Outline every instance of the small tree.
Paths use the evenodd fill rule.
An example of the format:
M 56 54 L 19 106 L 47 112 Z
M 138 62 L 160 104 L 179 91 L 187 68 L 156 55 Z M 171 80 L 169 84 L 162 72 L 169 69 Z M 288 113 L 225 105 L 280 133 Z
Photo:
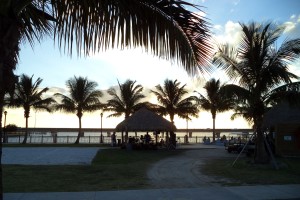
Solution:
M 147 105 L 147 102 L 141 102 L 142 99 L 146 96 L 142 94 L 143 88 L 140 84 L 136 85 L 136 81 L 128 80 L 124 82 L 126 83 L 120 84 L 118 81 L 119 89 L 119 95 L 115 88 L 111 88 L 108 90 L 108 94 L 113 97 L 112 98 L 108 100 L 104 110 L 107 111 L 114 112 L 107 117 L 117 117 L 123 115 L 124 115 L 125 119 L 145 105 Z M 126 140 L 128 137 L 128 132 L 126 132 Z
M 30 112 L 31 108 L 36 109 L 34 110 L 39 110 L 51 112 L 51 105 L 55 103 L 55 100 L 52 98 L 42 98 L 43 94 L 45 94 L 48 90 L 48 88 L 46 88 L 40 89 L 39 87 L 42 81 L 42 79 L 38 78 L 34 83 L 33 78 L 33 76 L 30 77 L 24 74 L 23 73 L 20 77 L 20 81 L 16 84 L 15 92 L 11 102 L 10 102 L 9 106 L 12 107 L 23 107 L 24 109 L 24 115 L 26 122 L 25 127 L 25 132 L 24 139 L 22 143 L 22 144 L 26 144 L 28 135 L 28 119 L 30 116 Z
M 79 144 L 80 137 L 82 132 L 82 125 L 81 120 L 84 112 L 93 112 L 102 108 L 103 104 L 98 100 L 104 95 L 100 90 L 96 90 L 97 84 L 96 82 L 90 81 L 86 78 L 80 77 L 75 77 L 68 80 L 66 84 L 69 90 L 69 97 L 60 93 L 56 93 L 55 96 L 61 99 L 61 103 L 56 104 L 55 109 L 63 111 L 69 113 L 76 113 L 79 120 L 79 128 L 77 138 L 74 144 Z
M 198 92 L 199 96 L 198 101 L 199 106 L 203 109 L 211 112 L 213 121 L 213 142 L 215 142 L 215 123 L 217 112 L 223 112 L 232 109 L 234 105 L 232 98 L 229 97 L 226 93 L 226 85 L 220 85 L 220 81 L 218 80 L 212 79 L 209 81 L 205 83 L 204 89 L 206 90 L 206 94 L 205 96 Z
M 194 96 L 185 97 L 185 95 L 189 92 L 185 89 L 185 85 L 180 86 L 181 83 L 176 80 L 174 81 L 167 79 L 166 79 L 163 86 L 159 85 L 155 86 L 156 90 L 151 90 L 151 92 L 155 94 L 158 100 L 159 104 L 153 106 L 155 107 L 157 112 L 165 116 L 165 115 L 169 115 L 171 122 L 174 123 L 174 116 L 177 115 L 182 118 L 187 119 L 191 116 L 197 117 L 199 111 L 196 102 L 196 97 Z

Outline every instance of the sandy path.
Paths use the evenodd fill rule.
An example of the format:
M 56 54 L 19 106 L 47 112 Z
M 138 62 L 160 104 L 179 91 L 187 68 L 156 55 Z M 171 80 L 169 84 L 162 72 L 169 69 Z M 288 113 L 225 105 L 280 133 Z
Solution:
M 156 163 L 149 169 L 148 173 L 148 177 L 150 181 L 151 187 L 156 188 L 173 188 L 194 187 L 214 185 L 218 185 L 213 177 L 204 175 L 201 171 L 201 167 L 206 160 L 214 158 L 232 157 L 234 159 L 238 154 L 229 154 L 222 148 L 217 147 L 213 149 L 205 149 L 189 150 L 180 156 L 176 156 L 162 160 Z

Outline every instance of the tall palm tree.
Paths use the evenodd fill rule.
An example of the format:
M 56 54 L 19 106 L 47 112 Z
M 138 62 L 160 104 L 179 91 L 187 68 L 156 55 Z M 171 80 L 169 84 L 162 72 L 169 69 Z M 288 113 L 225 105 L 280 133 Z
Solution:
M 25 134 L 24 139 L 22 143 L 26 145 L 28 134 L 28 119 L 30 116 L 30 112 L 31 108 L 35 109 L 36 110 L 44 110 L 50 112 L 51 112 L 51 105 L 56 102 L 55 101 L 54 99 L 49 97 L 47 98 L 42 98 L 42 97 L 48 90 L 48 88 L 46 88 L 40 89 L 39 87 L 42 81 L 43 80 L 39 78 L 35 81 L 33 81 L 33 76 L 30 77 L 24 74 L 22 74 L 20 78 L 20 80 L 16 85 L 15 92 L 12 101 L 9 105 L 9 106 L 14 107 L 23 107 L 24 111 L 24 115 L 26 123 L 25 124 Z
M 252 124 L 257 137 L 255 160 L 258 163 L 266 163 L 269 159 L 264 146 L 264 131 L 262 128 L 263 117 L 270 102 L 270 97 L 275 95 L 270 95 L 274 89 L 284 84 L 292 84 L 292 79 L 299 78 L 288 70 L 288 65 L 300 57 L 300 39 L 286 40 L 277 49 L 275 43 L 282 33 L 284 29 L 279 27 L 274 27 L 272 23 L 264 24 L 258 24 L 253 22 L 248 25 L 244 24 L 240 24 L 242 28 L 242 38 L 236 50 L 228 45 L 220 46 L 218 51 L 215 56 L 214 63 L 225 70 L 230 77 L 239 81 L 239 85 L 233 84 L 230 86 L 233 93 L 236 95 L 238 102 L 235 116 L 241 115 Z
M 79 120 L 79 128 L 77 138 L 74 144 L 79 144 L 80 137 L 82 132 L 82 125 L 81 120 L 84 112 L 93 112 L 102 108 L 103 106 L 99 99 L 104 95 L 100 90 L 96 90 L 97 83 L 93 81 L 89 81 L 87 78 L 79 77 L 74 76 L 74 78 L 70 78 L 66 83 L 66 85 L 69 90 L 69 96 L 60 93 L 56 93 L 55 96 L 61 99 L 61 103 L 59 103 L 55 106 L 56 110 L 60 110 L 69 113 L 76 113 Z
M 225 84 L 221 85 L 220 81 L 213 78 L 207 82 L 206 83 L 204 87 L 206 94 L 205 96 L 198 92 L 199 96 L 198 101 L 199 106 L 203 109 L 211 112 L 213 121 L 213 142 L 215 142 L 215 123 L 217 112 L 223 112 L 229 110 L 233 108 L 234 104 L 231 97 L 228 97 L 226 93 L 226 86 Z
M 124 115 L 125 119 L 126 119 L 132 114 L 144 106 L 147 106 L 147 102 L 141 102 L 141 100 L 146 97 L 144 96 L 146 95 L 142 94 L 143 88 L 141 85 L 135 85 L 136 81 L 128 80 L 121 84 L 118 82 L 120 92 L 119 95 L 116 89 L 112 87 L 107 91 L 110 96 L 112 96 L 112 98 L 108 100 L 106 105 L 103 111 L 107 111 L 114 112 L 107 117 L 118 117 L 122 115 Z M 128 132 L 126 132 L 126 143 L 128 136 Z M 122 134 L 122 141 L 123 139 L 123 132 Z
M 159 104 L 154 106 L 157 112 L 164 116 L 169 114 L 170 120 L 173 124 L 174 122 L 174 116 L 177 115 L 181 118 L 187 119 L 191 119 L 188 117 L 191 116 L 197 117 L 198 115 L 198 111 L 197 104 L 195 103 L 197 99 L 193 96 L 191 96 L 184 98 L 184 97 L 189 92 L 185 89 L 185 85 L 180 86 L 181 83 L 176 80 L 174 81 L 167 79 L 166 79 L 163 86 L 159 85 L 155 86 L 156 90 L 151 90 L 151 92 L 155 94 L 158 100 Z
M 132 114 L 148 103 L 144 102 L 141 102 L 141 100 L 146 97 L 144 96 L 146 95 L 142 94 L 143 88 L 140 84 L 136 85 L 136 81 L 128 80 L 121 84 L 118 81 L 119 89 L 119 95 L 117 90 L 116 89 L 112 87 L 107 91 L 110 96 L 112 96 L 112 98 L 108 100 L 104 110 L 107 111 L 114 112 L 107 117 L 118 117 L 122 115 L 124 115 L 125 119 L 129 117 Z

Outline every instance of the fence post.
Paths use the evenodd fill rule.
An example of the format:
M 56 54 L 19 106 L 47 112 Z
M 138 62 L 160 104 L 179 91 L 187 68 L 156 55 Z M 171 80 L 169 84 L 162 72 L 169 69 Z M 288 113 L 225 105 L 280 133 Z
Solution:
M 67 136 L 67 144 L 69 144 L 69 136 Z
M 196 145 L 197 143 L 197 135 L 196 137 Z
M 43 145 L 43 136 L 42 134 L 41 142 Z
M 90 135 L 89 137 L 89 145 L 90 143 Z

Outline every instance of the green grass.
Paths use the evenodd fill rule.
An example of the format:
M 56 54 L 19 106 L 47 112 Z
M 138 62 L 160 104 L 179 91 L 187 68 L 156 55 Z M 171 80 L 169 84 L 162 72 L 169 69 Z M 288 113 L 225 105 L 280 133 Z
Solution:
M 169 151 L 163 150 L 135 151 L 130 151 L 118 149 L 106 149 L 98 152 L 90 166 L 72 166 L 74 165 L 53 166 L 7 165 L 3 165 L 3 174 L 4 192 L 55 192 L 82 191 L 119 190 L 126 189 L 136 189 L 149 188 L 147 176 L 147 169 L 154 163 L 162 159 L 172 156 L 180 155 L 184 150 Z M 300 158 L 282 158 L 277 160 L 280 164 L 280 169 L 275 171 L 271 166 L 261 165 L 255 165 L 245 158 L 240 158 L 233 167 L 233 158 L 207 160 L 201 168 L 201 172 L 211 176 L 216 177 L 216 182 L 225 185 L 266 184 L 300 184 Z
M 228 159 L 221 159 L 211 160 L 206 163 L 201 170 L 206 174 L 210 176 L 214 176 L 216 178 L 217 182 L 223 185 L 239 185 L 268 184 L 300 184 L 300 158 L 277 158 L 277 162 L 279 163 L 279 169 L 277 170 L 270 165 L 260 165 L 254 164 L 247 158 L 241 158 L 232 166 L 234 160 Z
M 147 188 L 148 186 L 146 173 L 149 166 L 153 163 L 159 160 L 171 156 L 179 155 L 182 151 L 178 150 L 174 151 L 159 150 L 153 151 L 129 151 L 117 149 L 107 149 L 99 151 L 90 166 L 46 166 L 4 165 L 3 168 L 3 172 L 4 192 L 50 192 L 87 191 L 113 190 Z

